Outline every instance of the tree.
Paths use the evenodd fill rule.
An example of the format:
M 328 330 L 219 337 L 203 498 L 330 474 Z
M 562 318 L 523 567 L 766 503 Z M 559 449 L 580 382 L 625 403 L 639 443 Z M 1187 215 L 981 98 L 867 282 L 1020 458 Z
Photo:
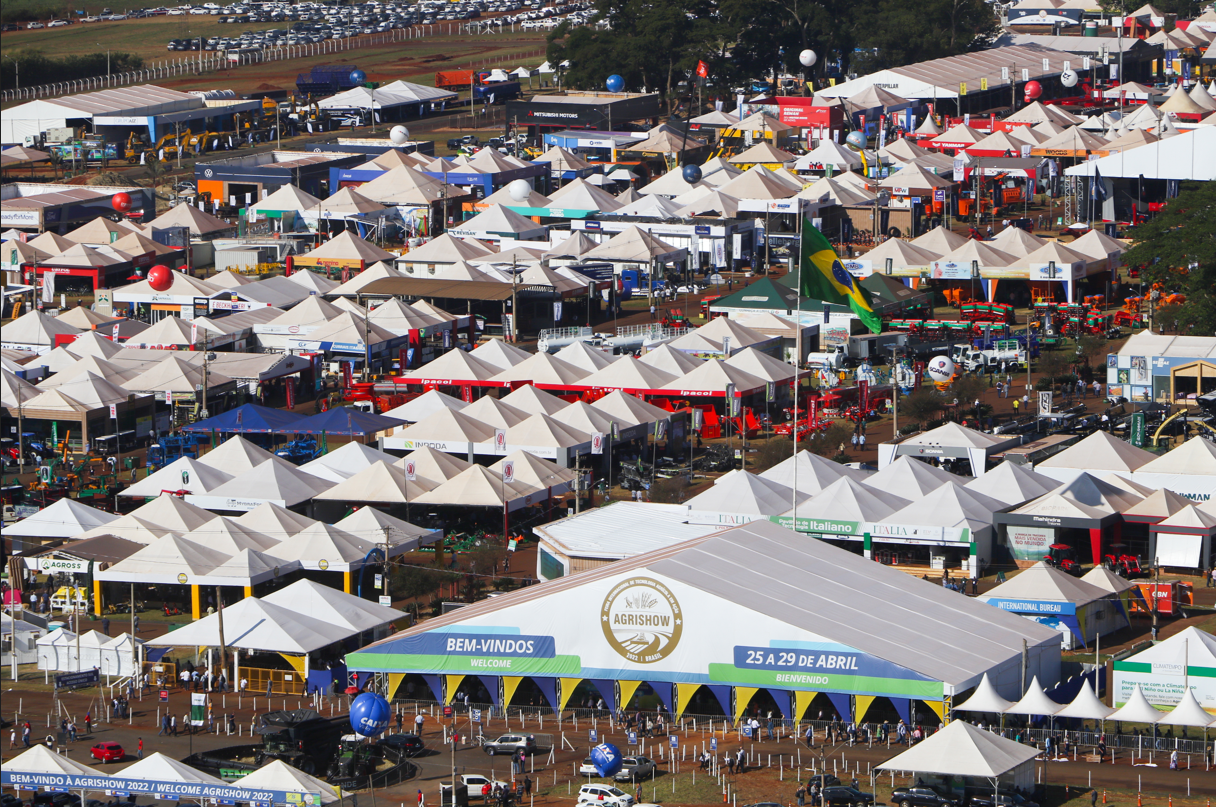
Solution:
M 942 398 L 936 391 L 926 387 L 921 387 L 905 397 L 901 401 L 899 405 L 900 414 L 912 421 L 922 424 L 934 419 L 944 408 L 944 402 Z
M 1177 316 L 1180 330 L 1197 335 L 1210 335 L 1216 331 L 1216 208 L 1216 182 L 1184 183 L 1179 195 L 1168 203 L 1155 217 L 1132 230 L 1133 246 L 1123 257 L 1125 265 L 1140 266 L 1145 278 L 1151 282 L 1161 282 L 1167 291 L 1179 291 L 1186 295 L 1186 304 L 1179 309 Z
M 874 54 L 858 67 L 871 70 L 916 63 L 987 48 L 1000 33 L 1000 23 L 991 6 L 981 0 L 922 0 L 912 3 L 895 0 L 879 0 L 875 12 L 876 24 L 865 26 L 860 44 Z

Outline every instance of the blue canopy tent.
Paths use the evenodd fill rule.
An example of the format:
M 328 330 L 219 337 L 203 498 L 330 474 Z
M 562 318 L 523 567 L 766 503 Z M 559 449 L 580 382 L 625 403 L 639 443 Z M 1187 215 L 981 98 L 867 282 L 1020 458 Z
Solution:
M 292 428 L 293 433 L 312 435 L 363 436 L 406 424 L 404 420 L 370 413 L 349 407 L 339 407 L 306 418 L 294 424 Z
M 295 424 L 306 419 L 306 416 L 298 413 L 248 403 L 221 414 L 181 427 L 182 432 L 241 434 L 290 434 L 296 432 Z

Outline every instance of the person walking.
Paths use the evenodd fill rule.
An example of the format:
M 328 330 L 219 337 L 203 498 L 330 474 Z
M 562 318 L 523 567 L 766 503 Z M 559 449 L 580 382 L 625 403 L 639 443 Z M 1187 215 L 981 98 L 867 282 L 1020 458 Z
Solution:
M 24 747 L 27 748 L 31 747 L 31 724 L 27 721 L 22 728 L 22 742 Z
M 650 318 L 651 322 L 656 320 L 656 307 L 652 302 L 649 308 Z
M 16 747 L 17 739 L 17 728 L 15 724 L 10 732 L 10 739 L 9 748 L 10 750 Z
M 424 717 L 421 713 L 418 713 L 415 718 L 414 722 L 415 734 L 421 737 L 423 729 Z
M 144 744 L 141 736 L 140 738 L 139 736 L 137 744 L 137 759 L 143 759 L 144 751 Z
M 170 728 L 171 732 L 174 737 L 178 736 L 177 722 L 177 718 L 175 714 L 169 717 L 170 723 Z
M 104 617 L 102 621 L 102 632 L 107 636 L 109 636 L 110 626 L 110 621 L 108 617 Z
M 1013 412 L 1015 417 L 1018 415 L 1020 407 L 1020 399 L 1014 398 L 1012 404 Z

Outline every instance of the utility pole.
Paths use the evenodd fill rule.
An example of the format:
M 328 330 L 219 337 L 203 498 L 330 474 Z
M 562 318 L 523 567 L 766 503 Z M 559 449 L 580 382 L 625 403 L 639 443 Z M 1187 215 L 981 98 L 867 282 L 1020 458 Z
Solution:
M 383 549 L 384 555 L 382 592 L 386 596 L 390 596 L 390 590 L 389 577 L 390 569 L 389 567 L 390 527 L 386 524 L 383 528 L 384 536 Z
M 218 631 L 220 648 L 220 668 L 223 675 L 227 677 L 227 651 L 224 630 L 222 588 L 216 585 Z M 212 679 L 214 685 L 215 676 L 213 674 Z
M 211 354 L 208 349 L 208 336 L 206 331 L 204 331 L 204 347 L 203 378 L 202 382 L 203 396 L 200 407 L 200 419 L 205 419 L 209 417 L 209 413 L 207 408 L 208 398 L 208 390 L 209 362 L 211 358 Z
M 897 369 L 896 346 L 893 344 L 891 348 L 892 352 L 891 371 L 892 395 L 893 419 L 893 441 L 898 439 L 898 399 L 900 391 L 897 376 Z

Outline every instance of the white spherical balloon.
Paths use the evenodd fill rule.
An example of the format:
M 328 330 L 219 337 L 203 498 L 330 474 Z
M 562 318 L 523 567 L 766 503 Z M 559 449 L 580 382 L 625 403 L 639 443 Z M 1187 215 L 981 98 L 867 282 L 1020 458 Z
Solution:
M 817 55 L 813 50 L 807 49 L 800 52 L 799 59 L 800 63 L 805 67 L 812 67 L 817 61 Z
M 929 361 L 926 371 L 931 380 L 938 383 L 946 383 L 952 379 L 956 370 L 954 362 L 948 356 L 938 356 Z
M 525 180 L 521 179 L 517 179 L 508 184 L 508 192 L 512 199 L 518 202 L 522 202 L 527 200 L 531 194 L 532 188 L 530 184 Z
M 1069 88 L 1074 87 L 1078 82 L 1078 75 L 1073 69 L 1066 69 L 1061 73 L 1060 80 L 1062 85 Z
M 395 145 L 402 145 L 409 141 L 409 132 L 406 127 L 398 125 L 393 127 L 390 132 L 389 137 L 390 141 Z

